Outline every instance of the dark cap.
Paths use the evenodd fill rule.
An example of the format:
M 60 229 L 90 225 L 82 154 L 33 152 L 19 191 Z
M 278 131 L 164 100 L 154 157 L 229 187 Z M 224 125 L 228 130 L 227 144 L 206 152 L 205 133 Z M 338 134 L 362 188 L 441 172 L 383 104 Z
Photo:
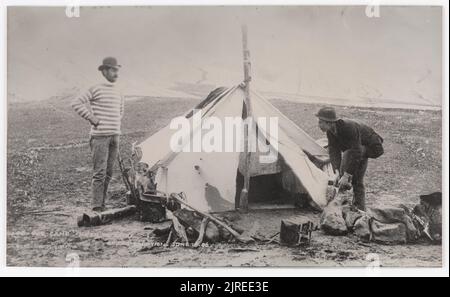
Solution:
M 325 108 L 321 108 L 316 115 L 319 119 L 329 122 L 335 122 L 338 120 L 335 109 L 331 107 L 323 107 Z
M 100 71 L 107 68 L 115 68 L 117 69 L 121 67 L 121 65 L 118 65 L 116 58 L 112 57 L 107 57 L 103 59 L 102 65 L 99 66 L 98 69 Z

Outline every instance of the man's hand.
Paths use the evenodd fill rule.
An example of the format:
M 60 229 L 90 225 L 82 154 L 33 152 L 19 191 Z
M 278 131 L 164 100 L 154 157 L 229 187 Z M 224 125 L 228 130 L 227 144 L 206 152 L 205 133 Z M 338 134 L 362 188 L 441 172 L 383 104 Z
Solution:
M 100 122 L 99 119 L 98 119 L 94 116 L 90 116 L 88 119 L 88 120 L 92 126 L 93 125 L 95 127 L 97 127 L 98 126 Z
M 340 177 L 341 179 L 339 172 L 339 170 L 335 170 L 335 172 L 333 173 L 335 173 L 334 177 L 333 186 L 337 187 L 339 183 Z
M 351 181 L 352 179 L 352 175 L 351 175 L 346 172 L 345 172 L 339 180 L 337 184 L 338 188 L 341 190 L 346 191 L 351 189 L 352 187 Z

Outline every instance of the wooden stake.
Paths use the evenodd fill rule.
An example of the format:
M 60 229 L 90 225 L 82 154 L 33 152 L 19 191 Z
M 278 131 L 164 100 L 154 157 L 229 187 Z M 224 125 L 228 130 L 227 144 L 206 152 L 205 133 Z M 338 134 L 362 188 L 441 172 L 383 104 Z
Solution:
M 202 244 L 206 230 L 209 221 L 207 217 L 203 218 L 200 228 L 199 234 L 198 238 L 193 247 L 196 248 L 197 248 Z
M 244 88 L 245 98 L 244 100 L 246 108 L 246 115 L 247 123 L 250 124 L 252 117 L 252 111 L 250 97 L 251 66 L 250 59 L 250 53 L 248 49 L 247 30 L 247 26 L 243 24 L 242 29 L 243 57 L 244 75 L 244 81 L 245 85 Z M 250 184 L 251 153 L 249 147 L 249 132 L 251 128 L 247 124 L 244 130 L 244 143 L 245 165 L 245 172 L 243 172 L 244 178 L 244 185 L 242 190 L 240 194 L 239 205 L 235 205 L 240 211 L 245 213 L 248 212 L 248 200 Z

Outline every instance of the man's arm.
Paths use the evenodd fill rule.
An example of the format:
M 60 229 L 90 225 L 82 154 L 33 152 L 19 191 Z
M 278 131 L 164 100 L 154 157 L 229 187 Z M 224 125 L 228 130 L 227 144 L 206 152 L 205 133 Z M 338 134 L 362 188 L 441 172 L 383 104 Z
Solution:
M 92 125 L 97 126 L 99 123 L 99 121 L 92 113 L 87 107 L 87 105 L 92 99 L 92 93 L 90 89 L 76 97 L 71 103 L 72 108 L 76 111 L 75 112 L 83 118 L 89 121 Z
M 120 118 L 123 118 L 124 112 L 124 97 L 122 93 L 121 94 L 121 99 L 120 114 Z
M 348 144 L 349 148 L 344 153 L 344 157 L 341 166 L 341 176 L 346 172 L 353 176 L 356 170 L 356 169 L 360 162 L 362 157 L 362 149 L 360 132 L 358 127 L 356 123 L 346 123 L 342 128 L 341 134 L 344 139 L 343 140 Z
M 333 169 L 333 171 L 339 170 L 341 165 L 341 151 L 338 146 L 336 138 L 329 132 L 327 133 L 328 145 L 328 151 L 330 159 Z

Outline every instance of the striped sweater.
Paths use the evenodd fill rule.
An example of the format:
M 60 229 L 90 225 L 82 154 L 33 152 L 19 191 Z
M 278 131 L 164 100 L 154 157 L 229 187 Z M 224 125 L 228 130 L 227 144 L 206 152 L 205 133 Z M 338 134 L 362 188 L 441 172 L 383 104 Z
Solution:
M 98 136 L 121 135 L 121 121 L 124 111 L 124 99 L 120 92 L 117 91 L 115 85 L 110 83 L 101 83 L 90 88 L 85 92 L 81 94 L 72 101 L 72 107 L 80 116 L 87 120 L 97 118 L 100 122 L 95 128 L 92 124 L 90 134 L 93 136 Z

